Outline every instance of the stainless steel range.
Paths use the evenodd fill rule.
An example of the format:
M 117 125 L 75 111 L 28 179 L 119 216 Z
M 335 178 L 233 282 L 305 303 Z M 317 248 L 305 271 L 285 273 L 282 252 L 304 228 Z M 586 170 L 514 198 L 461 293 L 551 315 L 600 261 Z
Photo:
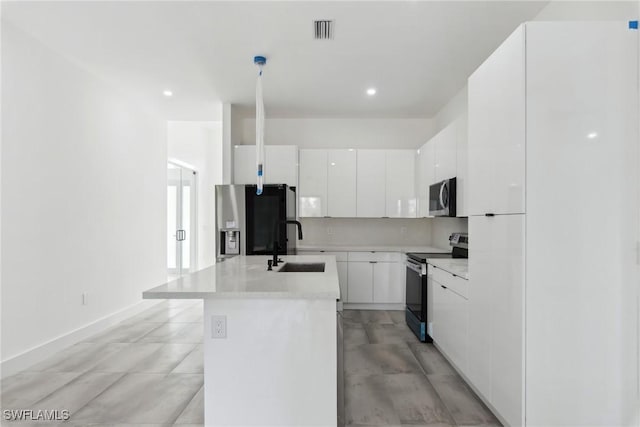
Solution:
M 464 233 L 453 233 L 449 238 L 452 249 L 452 253 L 408 253 L 406 263 L 406 307 L 405 314 L 407 325 L 422 342 L 432 342 L 432 338 L 429 335 L 428 327 L 429 287 L 427 270 L 428 268 L 427 259 L 432 258 L 468 258 L 468 234 Z

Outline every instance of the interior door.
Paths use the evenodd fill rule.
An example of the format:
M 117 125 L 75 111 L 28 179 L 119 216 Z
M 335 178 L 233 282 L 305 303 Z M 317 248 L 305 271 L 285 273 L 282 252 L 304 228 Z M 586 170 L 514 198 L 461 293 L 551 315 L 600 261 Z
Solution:
M 178 277 L 196 269 L 197 244 L 196 237 L 197 205 L 196 172 L 192 170 L 173 163 L 168 163 L 167 184 L 167 266 L 169 276 Z

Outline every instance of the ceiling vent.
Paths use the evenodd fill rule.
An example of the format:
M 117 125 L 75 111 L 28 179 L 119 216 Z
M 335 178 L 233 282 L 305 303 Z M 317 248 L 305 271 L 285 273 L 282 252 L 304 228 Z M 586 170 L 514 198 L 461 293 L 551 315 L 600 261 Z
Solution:
M 330 40 L 334 38 L 334 20 L 314 20 L 314 38 L 317 40 Z

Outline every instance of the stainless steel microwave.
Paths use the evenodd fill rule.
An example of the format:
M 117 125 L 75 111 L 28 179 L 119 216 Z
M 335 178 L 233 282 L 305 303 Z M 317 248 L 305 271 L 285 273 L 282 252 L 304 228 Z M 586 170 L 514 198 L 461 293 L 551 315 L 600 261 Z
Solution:
M 445 180 L 430 185 L 429 190 L 429 215 L 439 217 L 456 217 L 456 177 Z

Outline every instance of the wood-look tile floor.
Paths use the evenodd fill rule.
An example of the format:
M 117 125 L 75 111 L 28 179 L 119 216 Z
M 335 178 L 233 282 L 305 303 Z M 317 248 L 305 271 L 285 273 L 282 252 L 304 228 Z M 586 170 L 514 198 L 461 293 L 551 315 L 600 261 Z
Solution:
M 165 301 L 59 353 L 24 371 L 2 380 L 0 398 L 2 409 L 69 410 L 71 418 L 62 424 L 69 426 L 151 427 L 158 426 L 203 426 L 204 410 L 203 394 L 202 301 Z M 346 310 L 345 315 L 345 407 L 347 424 L 354 426 L 486 426 L 499 424 L 433 345 L 420 343 L 405 326 L 403 312 Z M 0 420 L 1 425 L 36 426 L 56 424 L 52 422 L 11 422 Z

